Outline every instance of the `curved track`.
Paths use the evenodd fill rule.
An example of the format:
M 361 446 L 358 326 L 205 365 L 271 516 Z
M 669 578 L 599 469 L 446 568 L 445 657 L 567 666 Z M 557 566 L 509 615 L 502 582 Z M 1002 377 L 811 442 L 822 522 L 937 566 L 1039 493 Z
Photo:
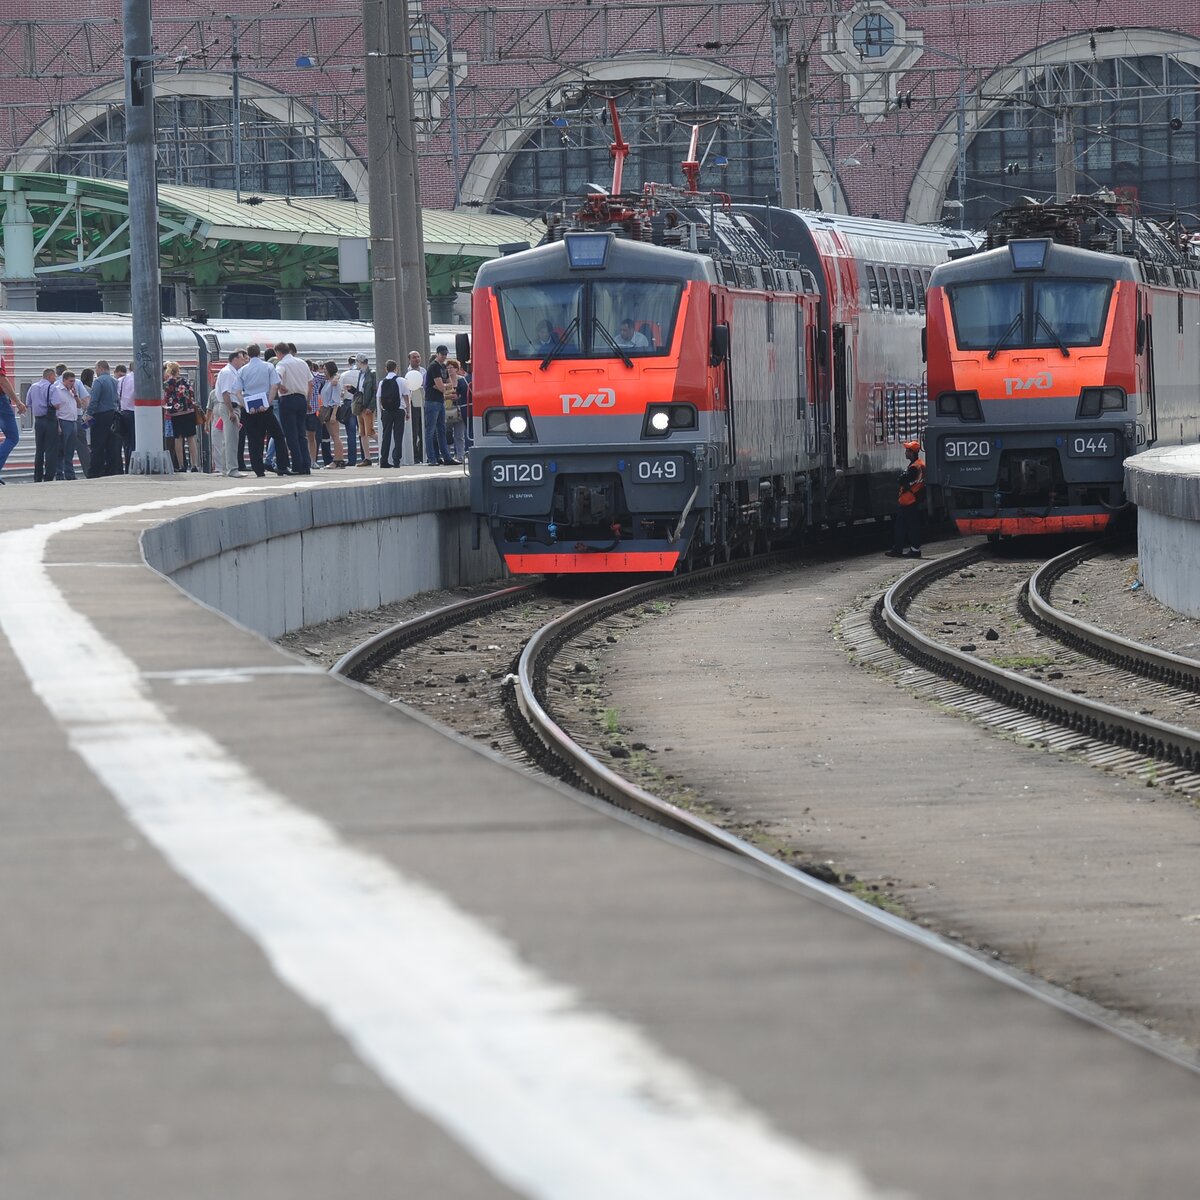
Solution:
M 924 563 L 898 580 L 877 602 L 874 618 L 877 629 L 892 645 L 913 662 L 989 698 L 1099 741 L 1171 764 L 1193 774 L 1200 771 L 1200 719 L 1193 728 L 1162 721 L 1034 679 L 932 638 L 905 618 L 917 595 L 944 577 L 984 559 L 990 552 L 981 546 Z M 1022 607 L 1039 627 L 1114 671 L 1132 672 L 1190 694 L 1200 691 L 1200 663 L 1119 638 L 1077 619 L 1054 607 L 1048 598 L 1052 583 L 1094 550 L 1090 547 L 1078 547 L 1041 565 L 1027 583 Z
M 1199 1070 L 1192 1057 L 1087 1000 L 895 916 L 810 875 L 695 814 L 671 804 L 622 778 L 579 745 L 555 718 L 547 693 L 551 662 L 599 621 L 656 597 L 693 588 L 780 561 L 783 555 L 726 564 L 638 585 L 576 605 L 541 626 L 529 638 L 502 683 L 507 718 L 514 727 L 509 742 L 521 746 L 524 758 L 555 776 L 580 787 L 641 818 L 748 861 L 784 885 L 818 898 L 903 938 L 922 945 L 1147 1049 L 1191 1070 Z M 515 605 L 540 592 L 537 584 L 504 589 L 472 600 L 460 602 L 382 632 L 338 662 L 332 671 L 360 680 L 401 649 L 455 626 Z

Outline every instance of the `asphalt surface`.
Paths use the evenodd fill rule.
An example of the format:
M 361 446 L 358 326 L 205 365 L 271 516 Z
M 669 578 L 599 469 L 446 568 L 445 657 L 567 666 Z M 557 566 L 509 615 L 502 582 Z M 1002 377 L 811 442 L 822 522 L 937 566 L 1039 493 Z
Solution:
M 196 603 L 139 563 L 137 532 L 172 512 L 144 507 L 164 494 L 206 507 L 248 502 L 282 483 L 224 496 L 230 485 L 194 477 L 5 488 L 0 509 L 0 687 L 7 719 L 0 804 L 0 1040 L 0 1192 L 7 1200 L 432 1196 L 714 1200 L 718 1197 L 1179 1197 L 1195 1190 L 1200 1092 L 1195 1074 L 1106 1034 L 955 961 L 725 860 L 614 818 L 320 672 Z M 880 740 L 856 773 L 865 790 L 892 747 L 908 746 L 928 714 L 901 699 L 902 721 L 878 684 L 836 702 L 794 615 L 834 599 L 832 587 L 794 596 L 793 638 L 737 612 L 724 620 L 724 642 L 759 647 L 741 671 L 697 681 L 695 651 L 659 664 L 657 701 L 681 736 L 706 710 L 733 723 L 772 663 L 790 662 L 791 690 L 755 731 L 755 773 L 807 723 L 825 728 L 821 754 L 848 763 L 856 725 Z M 45 524 L 87 509 L 107 513 L 84 527 Z M 911 789 L 912 820 L 926 825 L 934 801 Z M 806 783 L 787 778 L 780 802 Z

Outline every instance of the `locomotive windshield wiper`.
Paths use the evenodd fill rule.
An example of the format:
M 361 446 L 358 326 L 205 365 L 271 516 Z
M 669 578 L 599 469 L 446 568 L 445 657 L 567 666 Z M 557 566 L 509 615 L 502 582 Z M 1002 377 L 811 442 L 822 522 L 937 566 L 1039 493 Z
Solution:
M 1035 326 L 1039 324 L 1046 331 L 1065 357 L 1070 357 L 1070 351 L 1058 333 L 1040 311 L 1035 312 Z
M 598 317 L 593 317 L 593 328 L 599 331 L 612 349 L 614 349 L 627 367 L 632 368 L 633 364 L 632 359 L 622 347 L 618 343 L 613 336 L 607 329 Z
M 1000 336 L 996 342 L 989 351 L 987 357 L 989 361 L 994 359 L 1004 344 L 1015 331 L 1020 328 L 1023 322 L 1023 311 L 1018 311 L 1006 329 Z
M 552 348 L 547 352 L 540 365 L 541 370 L 546 370 L 550 363 L 565 346 L 572 332 L 578 329 L 578 316 L 575 316 L 561 334 Z

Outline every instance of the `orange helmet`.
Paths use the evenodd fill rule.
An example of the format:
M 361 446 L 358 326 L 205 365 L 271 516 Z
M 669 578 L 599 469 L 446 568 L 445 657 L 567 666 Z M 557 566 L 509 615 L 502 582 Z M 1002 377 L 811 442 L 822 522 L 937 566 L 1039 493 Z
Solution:
M 919 441 L 914 440 L 904 442 L 903 447 L 905 451 L 919 454 L 921 450 L 921 445 Z

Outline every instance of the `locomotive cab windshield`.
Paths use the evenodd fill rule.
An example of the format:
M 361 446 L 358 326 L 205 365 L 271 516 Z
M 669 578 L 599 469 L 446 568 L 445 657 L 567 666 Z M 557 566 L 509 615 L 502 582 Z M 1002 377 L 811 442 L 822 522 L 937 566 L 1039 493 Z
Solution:
M 506 354 L 509 359 L 583 358 L 624 359 L 665 356 L 669 353 L 682 292 L 681 281 L 624 279 L 607 276 L 601 279 L 573 279 L 501 286 L 496 289 Z
M 947 287 L 956 344 L 959 350 L 985 350 L 993 359 L 1000 350 L 1057 348 L 1065 353 L 1067 347 L 1098 346 L 1102 342 L 1112 290 L 1112 281 L 1103 279 L 1031 278 L 1027 277 L 972 281 Z

